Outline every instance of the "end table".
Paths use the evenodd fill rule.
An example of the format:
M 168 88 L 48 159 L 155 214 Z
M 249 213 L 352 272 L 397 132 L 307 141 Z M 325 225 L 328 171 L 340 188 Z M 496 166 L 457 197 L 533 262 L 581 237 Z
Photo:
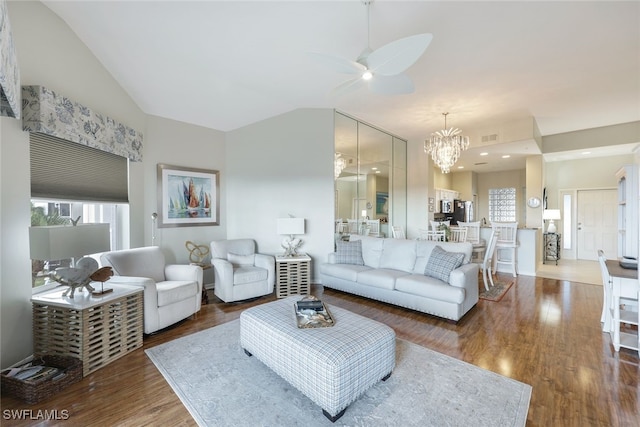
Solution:
M 302 254 L 297 256 L 292 257 L 276 255 L 275 259 L 276 265 L 276 294 L 277 298 L 283 298 L 288 296 L 297 294 L 302 295 L 308 295 L 310 292 L 310 268 L 311 258 L 306 254 Z

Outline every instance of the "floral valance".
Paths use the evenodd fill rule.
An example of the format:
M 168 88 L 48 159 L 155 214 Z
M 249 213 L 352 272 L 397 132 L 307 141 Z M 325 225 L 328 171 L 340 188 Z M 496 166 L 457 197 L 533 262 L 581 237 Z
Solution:
M 22 86 L 22 101 L 23 127 L 25 131 L 42 133 L 78 143 L 127 158 L 133 161 L 142 161 L 143 134 L 112 119 L 96 112 L 53 91 L 42 86 Z
M 6 0 L 0 0 L 0 116 L 6 116 L 20 119 L 20 78 L 18 65 L 13 38 L 9 22 Z

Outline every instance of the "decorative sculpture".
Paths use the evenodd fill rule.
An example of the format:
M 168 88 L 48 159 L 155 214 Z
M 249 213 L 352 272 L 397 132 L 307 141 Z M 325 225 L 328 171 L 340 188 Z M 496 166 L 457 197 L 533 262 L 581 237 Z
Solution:
M 111 267 L 98 268 L 98 264 L 95 259 L 88 257 L 84 257 L 77 262 L 75 267 L 65 268 L 57 268 L 53 274 L 53 278 L 62 285 L 70 287 L 61 295 L 73 298 L 77 289 L 82 290 L 83 287 L 92 293 L 96 290 L 89 284 L 93 281 L 99 281 L 103 282 L 109 279 L 113 274 Z M 103 290 L 103 294 L 112 290 Z
M 284 256 L 289 257 L 294 257 L 298 256 L 298 250 L 302 245 L 303 241 L 298 238 L 286 238 L 282 240 L 281 245 L 285 250 Z
M 204 260 L 209 254 L 210 251 L 208 246 L 204 245 L 197 245 L 190 241 L 186 241 L 185 244 L 186 248 L 189 252 L 189 258 L 190 262 L 198 265 L 202 265 Z

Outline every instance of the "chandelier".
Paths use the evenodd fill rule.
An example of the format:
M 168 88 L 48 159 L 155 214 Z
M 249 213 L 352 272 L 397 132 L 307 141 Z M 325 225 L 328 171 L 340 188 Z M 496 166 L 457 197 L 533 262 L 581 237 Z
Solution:
M 341 153 L 335 153 L 334 166 L 334 179 L 338 180 L 337 179 L 340 175 L 342 171 L 346 166 L 346 160 L 342 157 Z
M 430 137 L 424 143 L 424 149 L 425 153 L 430 154 L 436 165 L 441 169 L 442 173 L 449 173 L 451 168 L 456 162 L 460 156 L 461 152 L 465 150 L 469 147 L 469 137 L 461 135 L 462 131 L 456 128 L 447 129 L 446 120 L 448 113 L 443 113 L 445 120 L 445 125 L 443 130 L 432 133 Z

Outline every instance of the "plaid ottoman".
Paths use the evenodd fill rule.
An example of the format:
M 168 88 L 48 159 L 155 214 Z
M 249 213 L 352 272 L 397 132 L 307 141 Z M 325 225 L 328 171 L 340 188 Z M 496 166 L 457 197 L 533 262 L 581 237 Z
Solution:
M 322 408 L 324 415 L 333 422 L 342 416 L 348 405 L 374 384 L 389 377 L 395 366 L 395 332 L 386 325 L 334 306 L 328 306 L 335 322 L 335 326 L 312 329 L 299 329 L 296 324 L 294 304 L 302 296 L 293 296 L 251 308 L 240 314 L 240 344 L 249 356 L 254 355 L 267 366 Z

